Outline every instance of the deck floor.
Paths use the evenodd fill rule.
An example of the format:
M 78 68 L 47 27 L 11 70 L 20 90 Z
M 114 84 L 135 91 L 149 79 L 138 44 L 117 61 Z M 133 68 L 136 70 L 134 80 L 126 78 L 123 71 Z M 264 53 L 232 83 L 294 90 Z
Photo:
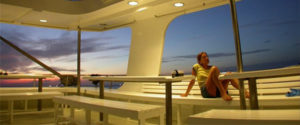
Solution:
M 44 114 L 35 114 L 19 115 L 15 115 L 14 118 L 14 122 L 11 124 L 8 123 L 8 116 L 4 114 L 1 114 L 0 121 L 0 125 L 55 125 L 54 120 L 54 114 L 52 113 L 46 113 Z M 133 119 L 122 117 L 117 116 L 113 115 L 109 115 L 109 125 L 137 125 L 138 123 L 138 121 Z M 86 124 L 84 123 L 85 119 L 85 115 L 84 110 L 80 109 L 76 109 L 75 112 L 75 116 L 76 124 L 80 125 L 82 124 Z M 103 123 L 99 122 L 99 113 L 97 112 L 92 112 L 92 125 L 104 125 Z M 146 125 L 155 125 L 159 124 L 159 118 L 153 118 L 146 120 Z M 70 110 L 69 108 L 65 108 L 64 111 L 64 117 L 66 117 L 70 116 Z M 67 125 L 75 125 L 75 123 L 69 123 L 71 122 L 60 120 L 63 122 L 59 122 L 62 124 Z M 172 121 L 175 122 L 177 121 Z

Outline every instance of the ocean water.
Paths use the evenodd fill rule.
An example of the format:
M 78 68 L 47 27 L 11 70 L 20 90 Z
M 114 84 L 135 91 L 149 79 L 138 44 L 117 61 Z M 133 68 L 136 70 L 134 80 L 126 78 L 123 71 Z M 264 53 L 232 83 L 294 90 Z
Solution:
M 25 81 L 21 79 L 19 80 L 0 80 L 0 87 L 37 87 L 38 85 L 38 81 L 36 80 L 27 80 Z M 47 80 L 47 79 L 43 81 L 43 87 L 64 87 L 64 85 L 60 84 L 59 80 Z M 123 84 L 123 82 L 105 82 L 104 85 L 105 88 L 110 89 L 116 89 L 120 88 Z M 97 87 L 100 85 L 98 84 L 96 85 L 91 82 L 86 80 L 82 80 L 81 83 L 81 87 Z

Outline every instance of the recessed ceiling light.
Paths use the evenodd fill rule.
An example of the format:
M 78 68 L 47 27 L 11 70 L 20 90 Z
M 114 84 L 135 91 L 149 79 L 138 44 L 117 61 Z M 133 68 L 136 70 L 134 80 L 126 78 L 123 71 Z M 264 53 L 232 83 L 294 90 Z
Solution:
M 177 2 L 179 3 L 174 3 L 175 8 L 176 7 L 180 7 L 184 6 L 184 3 L 183 3 Z
M 138 5 L 138 2 L 134 1 L 131 1 L 127 3 L 132 6 Z
M 139 12 L 147 9 L 147 7 L 141 7 L 143 8 L 139 8 L 137 11 Z
M 41 18 L 40 22 L 46 23 L 47 21 L 48 20 L 42 19 Z
M 68 1 L 75 2 L 80 1 L 82 0 L 65 0 Z

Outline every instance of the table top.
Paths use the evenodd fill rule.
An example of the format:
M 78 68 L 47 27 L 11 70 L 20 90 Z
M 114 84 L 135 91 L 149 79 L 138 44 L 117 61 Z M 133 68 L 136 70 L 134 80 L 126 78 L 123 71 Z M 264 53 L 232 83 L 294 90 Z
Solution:
M 38 74 L 40 75 L 36 74 L 9 74 L 7 75 L 0 75 L 0 79 L 33 79 L 44 78 L 42 79 L 46 78 L 53 77 L 52 75 L 42 75 Z
M 63 96 L 63 93 L 59 92 L 23 92 L 19 93 L 0 93 L 0 99 L 1 101 L 8 100 L 17 100 L 34 99 L 40 99 L 45 98 L 43 99 L 49 98 L 53 98 L 55 96 Z
M 279 68 L 275 69 L 261 70 L 252 71 L 238 72 L 234 72 L 228 75 L 225 75 L 221 77 L 218 78 L 222 79 L 231 79 L 235 78 L 239 79 L 254 78 L 263 78 L 280 77 L 285 76 L 300 75 L 300 66 L 295 66 L 293 67 Z
M 185 80 L 190 80 L 195 78 L 195 77 L 191 75 L 188 75 L 180 77 L 176 77 L 172 78 L 171 76 L 95 76 L 83 77 L 83 79 L 86 79 L 94 81 L 99 80 L 106 81 L 123 82 L 160 82 L 164 83 L 169 82 L 179 82 Z

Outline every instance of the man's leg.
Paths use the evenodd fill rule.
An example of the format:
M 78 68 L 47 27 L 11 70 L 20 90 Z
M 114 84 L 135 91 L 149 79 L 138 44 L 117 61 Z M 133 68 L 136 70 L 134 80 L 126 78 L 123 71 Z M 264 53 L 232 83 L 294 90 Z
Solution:
M 220 80 L 220 81 L 222 84 L 225 90 L 227 91 L 230 80 Z
M 232 99 L 226 92 L 227 87 L 226 89 L 225 89 L 222 83 L 218 78 L 218 77 L 220 73 L 219 69 L 215 66 L 213 66 L 210 71 L 207 79 L 206 84 L 207 90 L 210 95 L 215 95 L 216 91 L 216 89 L 217 87 L 220 92 L 220 94 L 223 99 L 223 100 L 227 101 L 231 101 Z
M 230 79 L 231 85 L 235 87 L 235 88 L 239 90 L 239 83 L 238 79 Z M 245 89 L 244 93 L 245 91 L 245 97 L 247 98 L 251 97 L 250 96 L 249 92 Z

